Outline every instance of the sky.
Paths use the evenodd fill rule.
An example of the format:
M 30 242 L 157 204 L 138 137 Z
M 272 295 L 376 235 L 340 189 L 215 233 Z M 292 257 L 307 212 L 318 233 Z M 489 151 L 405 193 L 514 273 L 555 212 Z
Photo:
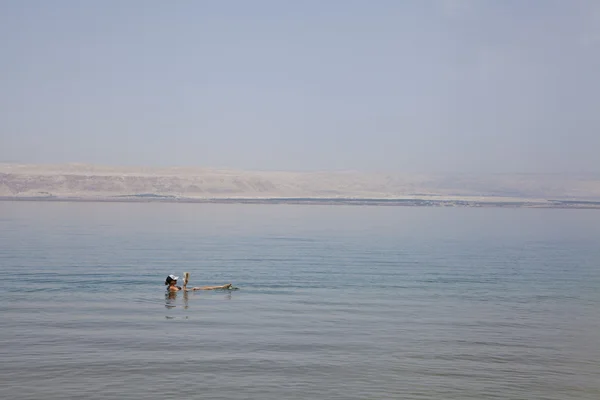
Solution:
M 0 0 L 0 162 L 37 163 L 80 163 L 153 166 L 195 166 L 257 170 L 345 170 L 403 172 L 484 172 L 488 173 L 539 172 L 600 172 L 600 2 L 593 0 L 302 0 L 179 0 L 175 1 L 153 0 Z

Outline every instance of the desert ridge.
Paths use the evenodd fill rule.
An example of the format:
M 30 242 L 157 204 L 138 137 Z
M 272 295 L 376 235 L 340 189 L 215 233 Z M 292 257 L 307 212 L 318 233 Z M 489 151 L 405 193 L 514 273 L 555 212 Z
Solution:
M 5 199 L 138 200 L 221 200 L 242 199 L 246 200 L 291 199 L 399 200 L 506 202 L 546 202 L 551 200 L 595 202 L 600 200 L 600 174 L 450 174 L 371 173 L 355 171 L 323 171 L 309 172 L 287 171 L 253 171 L 192 167 L 152 167 L 110 166 L 79 164 L 40 165 L 36 164 L 5 164 L 0 164 L 0 198 Z

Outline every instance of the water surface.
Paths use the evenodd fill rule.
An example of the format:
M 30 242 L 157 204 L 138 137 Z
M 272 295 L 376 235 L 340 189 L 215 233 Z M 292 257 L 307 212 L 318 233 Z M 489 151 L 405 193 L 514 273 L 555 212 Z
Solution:
M 0 272 L 3 276 L 0 341 L 0 395 L 13 399 L 162 399 L 169 398 L 266 399 L 600 399 L 600 211 L 576 210 L 197 204 L 0 202 Z M 166 274 L 190 271 L 192 285 L 234 283 L 240 290 L 167 295 L 163 284 Z

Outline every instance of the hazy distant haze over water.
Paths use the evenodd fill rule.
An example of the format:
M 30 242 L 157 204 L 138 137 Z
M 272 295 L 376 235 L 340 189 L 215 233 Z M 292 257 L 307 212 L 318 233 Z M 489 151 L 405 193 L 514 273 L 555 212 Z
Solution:
M 543 1 L 414 0 L 410 1 L 289 1 L 255 0 L 165 2 L 161 1 L 37 1 L 5 0 L 0 3 L 0 46 L 2 50 L 0 104 L 0 162 L 39 163 L 77 162 L 114 165 L 200 165 L 247 170 L 358 170 L 362 171 L 499 173 L 600 172 L 600 78 L 600 4 L 597 0 Z

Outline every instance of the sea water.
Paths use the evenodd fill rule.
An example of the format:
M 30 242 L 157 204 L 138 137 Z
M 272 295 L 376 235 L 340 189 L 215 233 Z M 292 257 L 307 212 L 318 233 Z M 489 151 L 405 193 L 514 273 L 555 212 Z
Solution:
M 0 264 L 2 300 L 0 304 L 0 397 L 4 399 L 264 399 L 600 399 L 600 210 L 338 206 L 128 203 L 0 202 Z M 191 286 L 233 283 L 239 290 L 166 294 L 164 282 L 167 275 L 191 272 Z

